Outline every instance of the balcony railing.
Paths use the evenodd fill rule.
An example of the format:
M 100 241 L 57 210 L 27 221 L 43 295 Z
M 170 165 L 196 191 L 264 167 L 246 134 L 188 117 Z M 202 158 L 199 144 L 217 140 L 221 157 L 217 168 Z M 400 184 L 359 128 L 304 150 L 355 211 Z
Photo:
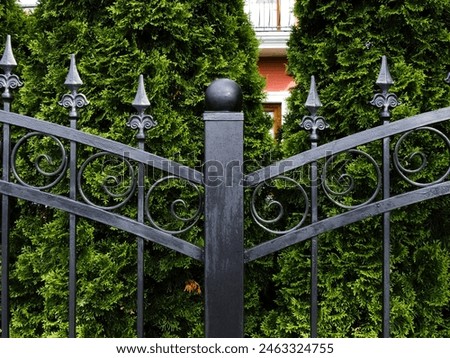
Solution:
M 245 9 L 249 16 L 254 27 L 255 31 L 290 31 L 291 27 L 295 24 L 295 18 L 293 14 L 293 8 L 295 0 L 245 0 Z

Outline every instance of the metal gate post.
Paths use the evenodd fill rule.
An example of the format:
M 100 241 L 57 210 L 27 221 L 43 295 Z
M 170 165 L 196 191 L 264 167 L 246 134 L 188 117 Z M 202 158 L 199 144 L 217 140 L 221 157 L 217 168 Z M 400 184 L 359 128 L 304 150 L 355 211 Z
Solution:
M 206 91 L 206 110 L 204 114 L 205 128 L 205 156 L 204 173 L 205 195 L 205 337 L 226 338 L 234 338 L 243 337 L 243 280 L 244 274 L 243 219 L 243 134 L 242 92 L 240 88 L 234 81 L 227 79 L 218 79 L 211 84 Z

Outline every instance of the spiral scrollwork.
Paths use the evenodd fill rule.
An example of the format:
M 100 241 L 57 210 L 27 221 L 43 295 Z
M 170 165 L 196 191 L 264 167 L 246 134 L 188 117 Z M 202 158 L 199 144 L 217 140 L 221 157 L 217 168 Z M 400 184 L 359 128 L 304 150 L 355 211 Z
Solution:
M 136 136 L 138 139 L 144 139 L 145 137 L 144 131 L 152 128 L 156 126 L 157 124 L 156 122 L 151 115 L 139 114 L 137 115 L 132 115 L 129 120 L 127 124 L 131 129 L 138 130 L 138 132 Z
M 85 202 L 93 206 L 107 210 L 113 210 L 121 207 L 126 204 L 130 200 L 134 193 L 136 185 L 135 170 L 128 159 L 106 152 L 101 152 L 93 155 L 86 160 L 82 165 L 78 173 L 78 186 L 80 195 Z
M 22 137 L 16 144 L 11 153 L 11 167 L 13 174 L 17 181 L 23 185 L 41 190 L 49 189 L 56 185 L 64 176 L 67 166 L 67 157 L 65 148 L 59 139 L 54 136 L 36 132 L 31 132 Z M 42 148 L 46 148 L 47 153 L 42 153 Z M 57 154 L 58 160 L 54 159 Z M 34 180 L 33 184 L 29 181 Z
M 11 74 L 8 75 L 0 74 L 0 88 L 5 88 L 6 92 L 10 89 L 15 89 L 22 86 L 23 84 L 17 75 Z
M 331 156 L 325 163 L 322 173 L 322 186 L 327 197 L 335 204 L 340 207 L 347 209 L 352 209 L 363 206 L 373 201 L 380 191 L 382 181 L 381 178 L 381 171 L 377 163 L 374 158 L 365 152 L 355 149 Z
M 370 102 L 372 105 L 381 109 L 383 114 L 385 114 L 386 117 L 390 116 L 389 109 L 389 108 L 393 108 L 397 107 L 399 103 L 396 95 L 391 93 L 380 93 L 375 95 L 372 101 Z
M 394 148 L 393 158 L 394 166 L 403 179 L 414 186 L 423 187 L 444 181 L 450 173 L 450 142 L 448 137 L 439 130 L 432 127 L 423 127 L 404 133 L 398 140 Z M 427 141 L 430 146 L 428 150 L 423 146 Z M 440 147 L 438 151 L 436 147 Z
M 283 176 L 279 176 L 269 181 L 260 183 L 253 191 L 252 196 L 250 209 L 252 217 L 257 224 L 269 233 L 280 235 L 293 231 L 301 226 L 304 222 L 309 211 L 309 201 L 308 196 L 302 185 L 290 177 Z M 299 211 L 299 206 L 303 209 Z
M 65 108 L 71 109 L 70 110 L 70 116 L 76 117 L 77 115 L 77 108 L 82 108 L 89 104 L 89 102 L 84 94 L 78 93 L 69 93 L 71 94 L 66 94 L 62 96 L 61 101 L 58 102 L 58 104 Z
M 203 210 L 202 199 L 202 193 L 199 187 L 193 183 L 175 176 L 166 176 L 153 183 L 147 193 L 145 201 L 145 209 L 146 215 L 152 226 L 166 233 L 173 234 L 179 234 L 185 232 L 194 226 L 200 218 Z M 150 210 L 154 208 L 158 208 L 158 210 Z
M 320 116 L 305 116 L 300 126 L 304 129 L 308 131 L 312 131 L 316 132 L 318 130 L 322 131 L 329 127 L 329 126 L 324 117 Z

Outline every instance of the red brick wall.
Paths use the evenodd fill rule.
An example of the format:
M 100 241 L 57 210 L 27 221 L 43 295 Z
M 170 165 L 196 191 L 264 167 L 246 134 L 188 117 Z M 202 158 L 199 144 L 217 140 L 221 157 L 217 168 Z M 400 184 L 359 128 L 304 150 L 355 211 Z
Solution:
M 292 77 L 288 76 L 286 73 L 287 58 L 269 57 L 261 57 L 258 63 L 259 71 L 262 76 L 266 78 L 266 91 L 287 91 L 295 85 Z

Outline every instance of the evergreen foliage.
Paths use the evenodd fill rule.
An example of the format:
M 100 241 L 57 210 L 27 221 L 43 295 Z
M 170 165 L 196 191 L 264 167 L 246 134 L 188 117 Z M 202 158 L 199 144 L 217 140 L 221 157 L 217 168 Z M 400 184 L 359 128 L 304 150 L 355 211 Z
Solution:
M 244 94 L 246 173 L 252 171 L 282 153 L 284 157 L 309 149 L 308 133 L 298 127 L 307 111 L 304 106 L 311 75 L 315 75 L 322 104 L 320 111 L 331 127 L 320 135 L 320 144 L 380 124 L 378 110 L 367 104 L 378 89 L 375 84 L 382 54 L 387 56 L 395 84 L 390 91 L 397 94 L 402 104 L 392 111 L 393 120 L 450 105 L 450 89 L 441 82 L 450 69 L 449 0 L 353 1 L 297 0 L 294 11 L 299 23 L 294 27 L 289 44 L 289 70 L 299 85 L 293 90 L 280 148 L 274 151 L 268 133 L 270 122 L 261 109 L 263 83 L 256 68 L 257 44 L 240 0 L 213 1 L 201 0 L 79 0 L 42 0 L 33 15 L 25 17 L 13 0 L 0 2 L 1 37 L 11 33 L 19 72 L 25 84 L 14 103 L 16 111 L 68 126 L 67 111 L 56 104 L 67 90 L 63 85 L 71 52 L 76 54 L 78 68 L 84 84 L 79 90 L 89 98 L 90 106 L 82 110 L 77 128 L 135 146 L 134 132 L 125 126 L 131 112 L 138 75 L 144 74 L 147 93 L 152 105 L 148 111 L 159 124 L 147 133 L 147 150 L 196 168 L 202 164 L 203 104 L 205 87 L 217 77 L 228 77 L 240 83 Z M 448 197 L 392 212 L 392 305 L 391 334 L 396 337 L 448 337 L 450 333 L 450 228 L 446 218 L 450 204 Z M 12 198 L 11 271 L 12 337 L 62 337 L 68 334 L 68 214 Z M 322 235 L 319 240 L 319 337 L 375 337 L 381 335 L 381 219 L 377 217 Z M 81 218 L 77 227 L 78 280 L 77 321 L 79 337 L 131 337 L 135 335 L 136 305 L 136 248 L 135 237 Z M 250 264 L 246 270 L 246 336 L 301 337 L 309 335 L 309 286 L 310 244 L 306 242 Z M 157 245 L 146 245 L 145 256 L 145 325 L 146 337 L 195 337 L 203 335 L 202 265 Z M 361 199 L 376 180 L 369 165 L 361 159 L 349 167 L 349 173 L 365 185 L 356 194 Z M 249 219 L 245 223 L 247 247 L 269 238 Z M 320 193 L 320 214 L 322 218 L 342 212 Z M 403 179 L 392 171 L 392 195 L 412 189 Z M 202 246 L 201 225 L 182 235 L 184 239 Z M 411 145 L 429 145 L 437 153 L 440 145 L 434 136 L 424 135 Z M 52 152 L 51 141 L 30 141 L 29 156 L 39 148 Z M 26 180 L 39 180 L 22 160 L 19 169 Z M 380 144 L 362 148 L 380 162 Z M 67 177 L 51 191 L 67 196 Z M 79 146 L 80 164 L 93 153 L 90 148 Z M 136 216 L 136 208 L 130 204 L 122 209 L 123 215 Z M 147 177 L 147 186 L 163 174 L 156 171 Z M 159 210 L 167 200 L 163 196 L 154 204 Z M 289 196 L 288 205 L 297 206 L 297 197 Z M 436 167 L 425 175 L 433 178 L 440 168 Z M 19 130 L 12 133 L 16 140 L 24 133 Z M 296 173 L 304 183 L 305 171 Z M 106 200 L 99 193 L 94 200 Z M 89 170 L 95 179 L 96 168 Z
M 22 113 L 64 125 L 69 125 L 67 110 L 57 105 L 63 94 L 69 91 L 63 86 L 71 53 L 75 53 L 79 72 L 84 83 L 79 91 L 87 95 L 90 105 L 82 110 L 77 124 L 79 129 L 135 146 L 135 132 L 125 126 L 134 109 L 130 106 L 135 94 L 138 76 L 144 73 L 146 90 L 152 106 L 147 111 L 159 124 L 147 132 L 146 142 L 147 150 L 198 169 L 202 163 L 204 91 L 215 78 L 228 77 L 240 84 L 244 95 L 245 133 L 245 151 L 248 159 L 260 158 L 273 145 L 268 133 L 271 121 L 263 113 L 261 105 L 263 83 L 256 66 L 258 44 L 243 8 L 243 1 L 171 0 L 108 0 L 96 1 L 42 0 L 30 19 L 30 57 L 22 59 L 24 87 L 16 104 Z M 11 275 L 12 335 L 26 337 L 68 336 L 68 215 L 49 208 L 18 201 L 13 216 L 14 227 L 11 237 L 13 267 Z M 80 218 L 77 228 L 77 286 L 77 334 L 81 337 L 130 337 L 135 335 L 136 305 L 136 246 L 134 236 Z M 203 299 L 195 282 L 202 286 L 203 268 L 201 264 L 159 246 L 147 244 L 145 252 L 145 333 L 151 337 L 203 336 Z M 200 228 L 192 228 L 183 238 L 198 245 L 203 245 L 203 234 Z M 80 164 L 93 152 L 90 148 L 79 146 Z M 67 180 L 63 180 L 52 192 L 67 195 Z M 136 207 L 128 204 L 121 212 L 135 218 Z M 50 144 L 30 142 L 30 154 L 37 147 L 51 148 Z M 151 185 L 162 173 L 148 173 L 147 185 Z M 247 296 L 257 296 L 258 285 L 258 280 L 247 292 Z M 162 198 L 156 204 L 155 211 L 167 204 L 169 198 Z M 256 299 L 247 304 L 259 315 L 258 304 Z M 34 175 L 23 166 L 20 172 L 28 179 Z M 264 278 L 254 275 L 260 282 Z M 15 132 L 16 137 L 24 133 Z
M 294 11 L 298 21 L 291 35 L 288 52 L 289 68 L 297 83 L 290 99 L 290 111 L 283 129 L 283 149 L 286 157 L 310 148 L 308 134 L 299 127 L 302 117 L 309 113 L 303 104 L 308 93 L 311 74 L 315 76 L 322 105 L 320 111 L 331 127 L 320 135 L 320 144 L 381 124 L 378 111 L 368 103 L 379 89 L 375 84 L 380 66 L 381 55 L 386 55 L 395 84 L 389 89 L 399 97 L 400 105 L 392 111 L 392 121 L 450 105 L 450 90 L 443 82 L 449 70 L 450 40 L 449 22 L 450 2 L 429 0 L 375 1 L 297 0 Z M 392 213 L 391 281 L 391 334 L 395 337 L 448 337 L 450 333 L 450 317 L 448 308 L 450 303 L 450 241 L 447 216 L 450 208 L 448 197 L 401 209 Z M 382 288 L 381 284 L 382 246 L 381 218 L 377 217 L 319 236 L 319 337 L 375 337 L 381 335 Z M 277 290 L 276 305 L 261 326 L 266 336 L 296 337 L 309 335 L 309 243 L 283 251 L 278 257 L 279 272 L 273 277 Z M 360 187 L 356 195 L 367 196 L 374 183 L 369 164 L 359 161 L 348 168 L 348 173 L 359 180 Z M 415 145 L 428 148 L 428 153 L 442 151 L 442 142 L 425 134 L 417 138 Z M 320 217 L 325 218 L 340 212 L 320 191 Z M 413 189 L 392 169 L 392 195 Z M 380 163 L 381 142 L 358 149 L 368 152 Z M 433 167 L 428 178 L 438 176 L 440 167 Z
M 27 21 L 25 14 L 15 0 L 2 0 L 0 3 L 0 23 L 2 24 L 0 27 L 0 42 L 2 49 L 6 39 L 6 35 L 11 35 L 11 40 L 13 44 L 15 56 L 19 57 L 20 56 L 24 57 L 26 53 L 26 48 L 25 44 L 27 40 Z M 20 73 L 21 67 L 20 66 L 13 72 Z

